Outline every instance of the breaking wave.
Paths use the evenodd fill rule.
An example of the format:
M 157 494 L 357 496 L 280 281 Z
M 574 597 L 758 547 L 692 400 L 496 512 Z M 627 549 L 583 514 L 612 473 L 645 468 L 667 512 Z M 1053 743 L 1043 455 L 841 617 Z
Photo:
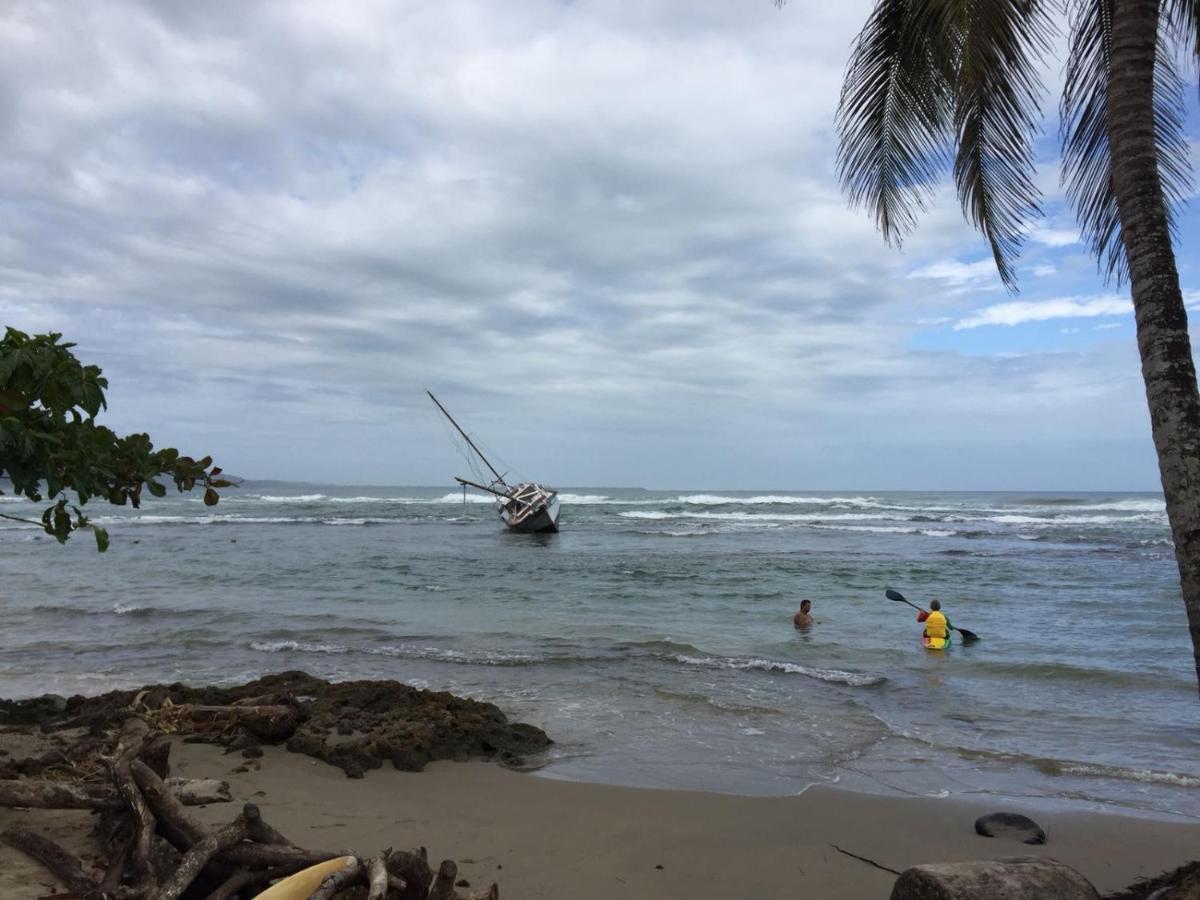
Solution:
M 671 657 L 674 661 L 687 665 L 716 669 L 751 670 L 764 672 L 801 675 L 827 682 L 844 684 L 858 687 L 882 684 L 887 679 L 882 676 L 871 675 L 834 669 L 810 667 L 798 664 L 758 658 L 741 659 L 737 658 L 703 656 L 699 657 L 679 654 Z

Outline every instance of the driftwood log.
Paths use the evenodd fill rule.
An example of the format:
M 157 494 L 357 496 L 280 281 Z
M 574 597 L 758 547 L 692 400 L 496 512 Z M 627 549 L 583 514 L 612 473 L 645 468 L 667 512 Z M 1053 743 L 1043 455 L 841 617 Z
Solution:
M 123 809 L 124 801 L 112 785 L 92 784 L 78 784 L 62 781 L 18 780 L 0 780 L 0 807 L 56 809 Z M 186 806 L 195 806 L 231 802 L 228 782 L 213 779 L 193 779 L 173 778 L 168 781 L 169 790 Z
M 100 757 L 107 783 L 0 779 L 0 806 L 95 810 L 98 814 L 97 834 L 108 857 L 105 873 L 97 879 L 88 875 L 78 857 L 50 839 L 25 826 L 13 825 L 0 834 L 0 840 L 34 858 L 58 878 L 70 894 L 89 900 L 179 900 L 184 897 L 217 900 L 247 900 L 270 883 L 346 853 L 299 848 L 266 821 L 258 807 L 248 803 L 231 823 L 213 830 L 193 820 L 184 806 L 229 801 L 229 785 L 220 781 L 168 778 L 170 743 L 152 734 L 144 720 L 136 718 L 124 722 L 112 751 Z M 344 869 L 325 879 L 311 898 L 329 900 L 345 896 L 373 900 L 499 900 L 498 886 L 464 895 L 454 889 L 458 866 L 451 860 L 442 861 L 435 877 L 423 847 L 410 852 L 388 850 L 376 857 L 357 857 Z M 246 728 L 248 721 L 266 729 L 291 707 L 263 704 L 251 704 L 234 707 L 174 707 L 171 716 L 196 716 L 200 721 Z M 39 773 L 50 769 L 44 756 L 27 768 Z M 53 758 L 61 760 L 82 758 L 69 747 Z M 85 739 L 99 751 L 109 747 L 92 736 Z
M 1052 858 L 1018 857 L 1005 859 L 922 865 L 909 868 L 895 881 L 890 900 L 1041 900 L 1048 897 L 1057 900 L 1099 900 L 1099 895 L 1091 884 L 1076 870 Z

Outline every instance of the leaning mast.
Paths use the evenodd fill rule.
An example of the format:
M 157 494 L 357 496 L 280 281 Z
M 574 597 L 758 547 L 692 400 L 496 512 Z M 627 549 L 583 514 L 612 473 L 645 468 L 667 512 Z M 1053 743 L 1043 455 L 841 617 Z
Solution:
M 472 449 L 483 461 L 492 472 L 498 482 L 508 488 L 509 486 L 500 474 L 475 444 L 470 437 L 459 425 L 432 393 L 428 389 L 426 392 L 434 403 L 461 435 Z

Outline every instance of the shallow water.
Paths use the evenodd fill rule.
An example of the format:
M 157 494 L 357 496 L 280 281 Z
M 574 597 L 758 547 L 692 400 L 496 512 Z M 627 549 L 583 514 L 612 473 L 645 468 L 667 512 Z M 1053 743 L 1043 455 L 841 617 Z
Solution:
M 821 781 L 921 795 L 975 791 L 1200 816 L 1200 707 L 1162 500 L 1157 495 L 1046 494 L 563 491 L 563 532 L 546 537 L 506 534 L 485 498 L 427 488 L 378 488 L 246 483 L 209 510 L 193 496 L 150 501 L 139 511 L 97 506 L 92 513 L 110 528 L 114 547 L 102 556 L 85 536 L 64 547 L 13 522 L 0 525 L 4 636 L 0 644 L 0 696 L 90 692 L 167 680 L 229 682 L 296 667 L 330 678 L 388 677 L 495 701 L 513 715 L 543 726 L 558 742 L 544 774 L 557 777 L 756 794 L 790 794 Z M 980 633 L 982 642 L 939 654 L 922 650 L 914 610 L 882 596 L 890 585 L 920 604 L 940 596 L 953 623 Z M 817 626 L 797 634 L 789 619 L 803 597 L 812 597 Z M 25 503 L 2 497 L 5 512 L 26 513 Z

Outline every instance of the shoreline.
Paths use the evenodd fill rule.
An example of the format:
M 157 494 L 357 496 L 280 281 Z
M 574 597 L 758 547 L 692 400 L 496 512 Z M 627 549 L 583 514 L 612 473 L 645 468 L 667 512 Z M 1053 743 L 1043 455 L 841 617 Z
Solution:
M 622 896 L 704 900 L 737 896 L 774 897 L 825 896 L 850 900 L 886 897 L 896 876 L 870 863 L 900 871 L 914 864 L 1021 856 L 1054 857 L 1080 870 L 1104 895 L 1189 862 L 1200 843 L 1200 823 L 1164 822 L 1103 813 L 1039 812 L 1034 815 L 1049 837 L 1045 846 L 1028 846 L 1009 839 L 979 837 L 972 828 L 976 815 L 1021 807 L 991 799 L 884 797 L 819 785 L 793 797 L 749 797 L 693 791 L 611 786 L 536 777 L 487 762 L 433 762 L 420 774 L 385 767 L 351 780 L 335 767 L 279 747 L 266 747 L 253 765 L 212 745 L 174 742 L 172 750 L 173 770 L 187 777 L 218 777 L 229 781 L 234 803 L 195 808 L 195 817 L 211 825 L 226 823 L 241 802 L 257 802 L 271 822 L 293 841 L 311 847 L 376 849 L 427 846 L 431 859 L 454 858 L 473 889 L 498 881 L 502 896 L 533 900 L 566 896 L 589 900 Z M 29 823 L 78 850 L 87 847 L 89 816 L 86 812 L 0 809 L 0 828 L 15 822 Z M 21 900 L 45 894 L 50 875 L 14 850 L 0 846 L 0 896 Z

